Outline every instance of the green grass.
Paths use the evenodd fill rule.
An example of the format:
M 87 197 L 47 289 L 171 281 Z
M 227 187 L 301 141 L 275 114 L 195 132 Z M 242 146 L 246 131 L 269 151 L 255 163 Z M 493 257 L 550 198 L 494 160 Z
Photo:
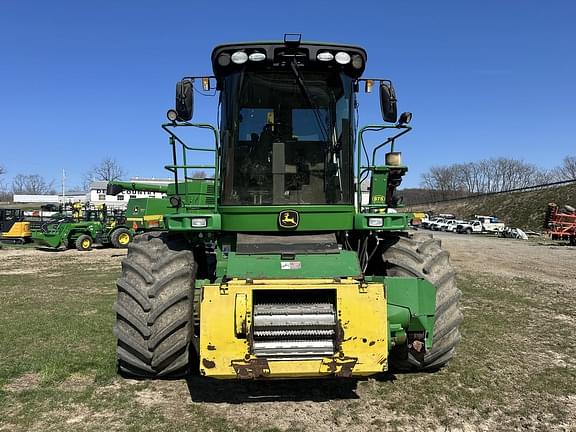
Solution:
M 359 425 L 367 430 L 391 430 L 481 427 L 492 430 L 539 429 L 546 430 L 559 429 L 574 422 L 576 406 L 576 347 L 572 342 L 576 318 L 576 299 L 566 287 L 537 284 L 530 280 L 498 278 L 479 274 L 462 275 L 458 281 L 463 293 L 461 305 L 465 314 L 461 342 L 456 356 L 448 367 L 436 373 L 401 374 L 360 382 L 358 387 L 359 399 L 339 398 L 320 405 L 305 399 L 298 405 L 276 403 L 295 419 L 287 426 L 279 426 L 268 416 L 270 405 L 252 403 L 236 407 L 254 420 L 237 419 L 220 404 L 193 401 L 184 381 L 147 382 L 122 380 L 116 377 L 113 333 L 115 282 L 119 269 L 119 261 L 110 259 L 113 264 L 83 262 L 50 254 L 47 261 L 25 263 L 13 257 L 0 261 L 0 360 L 0 430 L 21 431 L 66 431 L 87 430 L 152 431 L 209 430 L 217 432 L 258 430 L 262 431 L 315 430 L 314 421 L 289 412 L 295 406 L 323 416 L 336 431 Z M 20 267 L 33 266 L 29 273 L 16 274 L 6 271 Z
M 42 375 L 42 382 L 48 384 L 60 381 L 73 373 L 93 373 L 99 383 L 115 377 L 114 365 L 108 361 L 113 354 L 110 322 L 114 319 L 111 307 L 114 300 L 114 275 L 108 271 L 101 275 L 97 272 L 77 273 L 73 266 L 61 266 L 50 269 L 57 275 L 40 277 L 35 274 L 15 275 L 0 277 L 0 295 L 2 299 L 3 312 L 0 318 L 0 332 L 5 340 L 14 341 L 3 355 L 4 362 L 0 365 L 0 385 L 26 372 L 34 372 Z
M 205 414 L 202 409 L 192 406 L 186 407 L 177 416 L 171 417 L 167 413 L 134 404 L 138 394 L 151 386 L 149 382 L 138 382 L 127 385 L 116 377 L 115 356 L 115 341 L 112 332 L 114 317 L 112 307 L 115 297 L 115 281 L 119 267 L 96 269 L 86 264 L 53 261 L 49 268 L 37 273 L 5 275 L 0 271 L 0 303 L 2 307 L 0 318 L 0 359 L 0 430 L 47 430 L 60 431 L 84 429 L 90 430 L 157 431 L 179 431 L 184 426 L 195 426 L 216 431 L 236 430 L 225 421 Z M 2 267 L 13 267 L 17 260 L 5 260 Z
M 430 429 L 439 425 L 451 428 L 491 424 L 493 430 L 513 430 L 545 421 L 549 427 L 557 427 L 574 418 L 574 406 L 565 404 L 565 398 L 576 395 L 576 350 L 570 342 L 574 327 L 559 326 L 554 317 L 558 314 L 569 314 L 576 321 L 575 300 L 567 304 L 565 295 L 558 294 L 553 285 L 537 287 L 532 281 L 503 279 L 480 275 L 466 275 L 459 280 L 463 294 L 462 305 L 466 319 L 461 327 L 462 339 L 456 356 L 447 368 L 433 374 L 397 375 L 397 381 L 380 383 L 375 390 L 391 410 L 400 406 L 407 412 L 420 412 L 430 420 L 424 422 Z M 550 353 L 556 353 L 565 363 L 555 364 Z

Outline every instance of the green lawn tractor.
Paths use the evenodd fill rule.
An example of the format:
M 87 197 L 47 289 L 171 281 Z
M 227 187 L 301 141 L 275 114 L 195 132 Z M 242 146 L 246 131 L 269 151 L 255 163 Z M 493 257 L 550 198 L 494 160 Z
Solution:
M 410 131 L 411 113 L 397 114 L 395 90 L 389 80 L 362 77 L 368 55 L 358 46 L 301 41 L 299 35 L 286 35 L 283 41 L 218 45 L 212 53 L 213 76 L 187 77 L 176 84 L 176 108 L 168 111 L 169 122 L 161 126 L 167 132 L 173 161 L 164 167 L 174 174 L 174 182 L 166 189 L 170 210 L 163 217 L 165 231 L 138 234 L 128 250 L 117 285 L 116 315 L 117 359 L 121 375 L 145 378 L 181 376 L 192 372 L 218 379 L 276 379 L 314 377 L 364 377 L 388 371 L 438 370 L 452 358 L 460 336 L 459 327 L 462 317 L 453 269 L 438 240 L 409 231 L 408 224 L 413 215 L 403 211 L 395 192 L 407 170 L 396 147 L 398 138 Z M 384 123 L 357 128 L 357 93 L 378 88 Z M 211 92 L 219 93 L 219 126 L 192 122 L 194 92 Z M 194 129 L 209 132 L 214 144 L 190 143 L 181 132 Z M 386 137 L 370 148 L 364 140 L 368 134 L 378 137 L 380 132 Z M 210 171 L 206 179 L 193 178 L 196 170 Z M 369 184 L 369 196 L 362 197 L 360 185 Z
M 79 209 L 75 207 L 72 215 L 60 214 L 42 223 L 32 229 L 32 238 L 36 243 L 53 248 L 58 248 L 63 246 L 67 248 L 75 248 L 81 251 L 90 251 L 94 243 L 117 248 L 126 248 L 133 238 L 135 232 L 126 225 L 126 219 L 123 213 L 117 210 L 109 211 L 104 207 L 100 209 Z

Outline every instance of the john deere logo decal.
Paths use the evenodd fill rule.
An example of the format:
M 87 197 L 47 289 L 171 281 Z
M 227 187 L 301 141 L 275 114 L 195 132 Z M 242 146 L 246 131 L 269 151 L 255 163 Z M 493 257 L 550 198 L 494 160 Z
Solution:
M 297 211 L 291 210 L 284 210 L 279 213 L 279 223 L 280 227 L 285 228 L 296 228 L 299 223 L 299 215 Z

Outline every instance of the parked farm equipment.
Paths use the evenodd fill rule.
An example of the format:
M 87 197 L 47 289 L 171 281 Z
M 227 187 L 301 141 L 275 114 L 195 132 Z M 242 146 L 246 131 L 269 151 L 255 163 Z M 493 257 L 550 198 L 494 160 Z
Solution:
M 576 208 L 567 205 L 560 209 L 555 203 L 549 203 L 547 209 L 544 224 L 544 229 L 546 230 L 553 240 L 568 240 L 571 245 L 576 246 Z
M 126 220 L 123 211 L 108 209 L 105 205 L 98 209 L 84 206 L 80 203 L 74 203 L 68 212 L 59 213 L 48 220 L 40 222 L 32 231 L 32 238 L 38 244 L 54 248 L 58 248 L 62 246 L 69 248 L 75 248 L 81 251 L 90 250 L 95 243 L 118 248 L 125 248 L 132 240 L 134 233 L 126 224 Z
M 390 367 L 399 370 L 436 370 L 451 360 L 460 337 L 458 326 L 463 318 L 458 308 L 459 293 L 448 257 L 434 238 L 409 234 L 407 227 L 413 213 L 392 212 L 397 202 L 395 192 L 408 168 L 403 165 L 395 141 L 410 130 L 410 113 L 397 114 L 395 92 L 389 80 L 361 78 L 367 56 L 363 48 L 347 45 L 301 42 L 299 37 L 286 36 L 284 41 L 218 45 L 212 53 L 213 77 L 188 77 L 177 83 L 176 109 L 167 111 L 170 122 L 162 126 L 169 136 L 173 162 L 165 167 L 174 174 L 175 182 L 166 189 L 172 212 L 163 215 L 166 231 L 140 234 L 129 248 L 117 286 L 116 327 L 118 369 L 123 375 L 149 378 L 184 375 L 193 368 L 205 376 L 224 379 L 323 377 L 360 377 L 381 373 Z M 194 83 L 201 82 L 204 90 L 211 90 L 213 81 L 220 92 L 221 130 L 207 124 L 191 123 Z M 354 135 L 356 95 L 363 88 L 368 91 L 377 85 L 384 124 L 360 127 L 357 142 Z M 195 127 L 212 133 L 213 146 L 187 144 L 177 132 Z M 392 130 L 392 134 L 367 154 L 365 134 Z M 363 205 L 359 192 L 362 181 L 370 181 L 370 200 Z M 213 172 L 211 178 L 195 179 L 190 174 L 199 169 Z M 214 162 L 206 164 L 192 158 L 199 154 L 211 154 Z M 391 146 L 381 162 L 380 150 L 385 146 Z
M 30 223 L 24 220 L 24 212 L 22 209 L 14 208 L 0 208 L 0 243 L 11 244 L 23 244 L 31 242 L 31 238 Z
M 125 214 L 126 220 L 126 224 L 135 232 L 151 231 L 164 229 L 164 220 L 163 218 L 165 214 L 174 212 L 174 209 L 167 198 L 158 198 L 149 197 L 145 198 L 130 198 L 128 202 Z M 159 192 L 167 194 L 169 190 L 169 186 L 134 182 L 110 181 L 107 186 L 107 195 L 116 195 L 124 191 L 132 191 Z

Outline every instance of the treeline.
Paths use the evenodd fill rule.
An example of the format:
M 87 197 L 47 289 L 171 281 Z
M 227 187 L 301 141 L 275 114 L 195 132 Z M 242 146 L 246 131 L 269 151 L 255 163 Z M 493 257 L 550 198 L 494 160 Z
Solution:
M 546 170 L 520 160 L 505 158 L 495 158 L 482 160 L 474 162 L 432 167 L 428 172 L 422 174 L 421 185 L 427 196 L 422 200 L 437 201 L 472 195 L 505 191 L 558 181 L 576 179 L 576 156 L 566 156 L 561 165 L 551 170 Z
M 57 194 L 54 180 L 47 180 L 43 177 L 37 174 L 18 174 L 13 177 L 11 184 L 8 184 L 5 179 L 7 172 L 6 168 L 0 164 L 0 201 L 12 201 L 13 194 L 20 194 L 41 195 L 45 194 L 52 195 Z M 68 192 L 73 191 L 87 191 L 92 181 L 100 180 L 104 181 L 119 180 L 125 175 L 125 171 L 116 160 L 110 157 L 106 157 L 98 164 L 86 170 L 82 177 L 82 185 L 70 186 L 67 189 Z

